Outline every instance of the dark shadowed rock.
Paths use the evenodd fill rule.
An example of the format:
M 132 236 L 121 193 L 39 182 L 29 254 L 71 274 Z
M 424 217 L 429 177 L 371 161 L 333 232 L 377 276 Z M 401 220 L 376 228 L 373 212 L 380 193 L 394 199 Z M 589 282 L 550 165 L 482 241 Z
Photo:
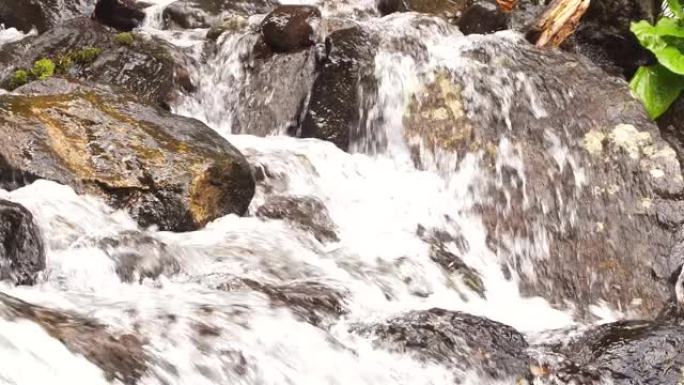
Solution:
M 565 356 L 585 370 L 593 372 L 608 379 L 615 385 L 641 385 L 645 384 L 672 385 L 681 384 L 684 373 L 684 326 L 645 321 L 623 321 L 594 327 L 559 349 Z
M 346 312 L 344 301 L 344 293 L 316 281 L 295 281 L 282 284 L 271 284 L 261 283 L 251 279 L 240 279 L 234 279 L 219 286 L 219 289 L 229 291 L 249 289 L 260 292 L 269 297 L 272 306 L 287 307 L 295 314 L 313 325 L 320 325 L 325 319 L 334 319 Z
M 46 259 L 44 245 L 40 230 L 34 222 L 32 214 L 21 205 L 8 201 L 0 199 L 0 280 L 9 280 L 14 283 L 24 285 L 30 285 L 34 283 L 39 272 L 45 269 Z
M 333 32 L 326 40 L 326 57 L 319 67 L 317 76 L 312 88 L 309 106 L 300 133 L 300 137 L 324 139 L 332 142 L 341 148 L 346 150 L 350 145 L 354 137 L 358 136 L 357 130 L 365 117 L 361 105 L 360 95 L 364 94 L 360 89 L 373 94 L 375 80 L 373 62 L 377 48 L 377 38 L 360 27 L 353 27 Z
M 484 318 L 460 312 L 449 311 L 437 308 L 424 311 L 413 311 L 380 324 L 360 327 L 357 331 L 374 339 L 376 344 L 392 351 L 408 353 L 423 361 L 447 365 L 458 372 L 473 369 L 482 374 L 496 379 L 513 377 L 520 379 L 529 378 L 529 358 L 526 352 L 528 345 L 523 336 L 512 327 Z
M 267 45 L 275 52 L 291 52 L 306 48 L 316 43 L 316 30 L 320 22 L 321 14 L 317 7 L 309 6 L 285 5 L 287 6 L 280 6 L 268 14 L 263 21 L 261 25 L 261 31 Z
M 256 215 L 259 217 L 277 219 L 284 219 L 305 231 L 310 232 L 321 242 L 335 242 L 339 240 L 336 231 L 336 226 L 330 217 L 327 209 L 323 203 L 319 199 L 312 197 L 276 196 L 269 196 L 265 204 L 257 208 Z
M 0 139 L 0 188 L 13 189 L 37 179 L 47 179 L 71 186 L 81 193 L 92 193 L 106 198 L 111 205 L 128 210 L 142 226 L 157 225 L 162 229 L 181 231 L 197 229 L 213 219 L 231 213 L 244 214 L 254 193 L 254 182 L 247 162 L 237 150 L 218 134 L 197 120 L 176 116 L 158 108 L 144 104 L 134 97 L 124 93 L 113 93 L 109 88 L 87 86 L 53 77 L 47 81 L 32 83 L 24 91 L 30 95 L 0 95 L 0 127 L 5 134 Z
M 631 22 L 642 20 L 654 21 L 660 12 L 659 1 L 639 0 L 593 0 L 570 41 L 566 47 L 588 57 L 594 62 L 610 73 L 630 78 L 639 66 L 653 62 L 652 55 L 644 48 L 640 44 L 630 29 Z
M 385 16 L 393 13 L 400 12 L 406 12 L 406 7 L 404 4 L 403 0 L 376 0 L 375 3 L 377 9 L 381 16 Z
M 193 91 L 194 87 L 190 81 L 187 68 L 192 65 L 191 59 L 167 42 L 156 38 L 145 38 L 134 33 L 131 35 L 132 41 L 123 43 L 117 37 L 116 31 L 101 25 L 88 18 L 78 18 L 66 22 L 36 37 L 30 37 L 16 43 L 5 45 L 0 53 L 0 84 L 5 88 L 9 88 L 11 75 L 16 69 L 30 69 L 34 61 L 43 58 L 51 58 L 58 66 L 58 70 L 71 77 L 85 81 L 115 85 L 139 96 L 148 101 L 167 107 L 181 94 Z M 82 58 L 77 55 L 88 49 L 97 49 L 97 55 Z
M 145 17 L 145 13 L 139 9 L 139 6 L 132 0 L 98 0 L 95 8 L 94 15 L 97 20 L 104 24 L 115 28 L 121 31 L 129 31 L 141 25 Z
M 2 24 L 7 28 L 13 27 L 25 32 L 28 32 L 34 28 L 40 33 L 56 26 L 62 22 L 69 19 L 81 16 L 87 16 L 91 14 L 94 8 L 96 0 L 4 0 L 0 2 L 0 24 Z
M 127 385 L 134 385 L 144 375 L 147 368 L 147 356 L 144 350 L 144 341 L 141 337 L 132 334 L 114 335 L 105 326 L 84 317 L 66 312 L 58 311 L 30 304 L 13 297 L 0 293 L 0 317 L 10 320 L 28 320 L 41 326 L 49 335 L 63 343 L 71 352 L 81 355 L 101 369 L 109 381 L 120 381 Z
M 248 16 L 256 14 L 265 14 L 269 12 L 279 4 L 274 0 L 181 0 L 171 4 L 164 10 L 163 15 L 167 28 L 183 28 L 187 29 L 202 28 L 207 28 L 220 24 L 223 19 L 232 15 Z
M 466 35 L 471 34 L 485 34 L 508 29 L 510 18 L 510 14 L 501 11 L 495 2 L 491 1 L 479 1 L 468 8 L 464 11 L 458 22 L 458 26 L 462 33 Z
M 140 282 L 146 278 L 155 279 L 162 275 L 171 276 L 181 271 L 179 261 L 172 248 L 150 235 L 136 231 L 125 231 L 114 237 L 110 237 L 100 240 L 99 245 L 116 263 L 116 271 L 123 282 Z

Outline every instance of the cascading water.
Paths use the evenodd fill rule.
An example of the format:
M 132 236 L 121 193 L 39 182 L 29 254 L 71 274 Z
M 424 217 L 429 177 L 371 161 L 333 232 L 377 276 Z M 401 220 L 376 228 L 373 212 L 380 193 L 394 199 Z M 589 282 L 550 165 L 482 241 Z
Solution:
M 201 64 L 194 74 L 200 89 L 173 105 L 174 112 L 202 120 L 236 145 L 261 177 L 248 217 L 226 216 L 193 233 L 174 233 L 140 228 L 126 213 L 112 209 L 94 197 L 76 195 L 70 188 L 42 180 L 0 196 L 26 206 L 35 215 L 48 247 L 48 267 L 38 285 L 29 288 L 1 285 L 0 291 L 37 305 L 77 312 L 96 320 L 113 330 L 145 336 L 148 369 L 138 384 L 452 384 L 482 384 L 486 380 L 473 373 L 456 373 L 449 367 L 419 362 L 408 355 L 380 350 L 352 331 L 354 325 L 379 322 L 405 312 L 436 307 L 479 315 L 513 326 L 533 338 L 543 331 L 576 325 L 571 313 L 557 310 L 542 299 L 520 295 L 516 274 L 506 278 L 501 268 L 506 262 L 487 245 L 487 231 L 481 217 L 471 209 L 481 201 L 485 179 L 492 177 L 503 192 L 508 186 L 500 171 L 507 167 L 525 176 L 525 166 L 515 145 L 502 138 L 493 175 L 482 169 L 478 152 L 463 155 L 421 152 L 420 169 L 410 147 L 428 145 L 406 139 L 402 117 L 415 91 L 437 79 L 439 70 L 465 77 L 479 69 L 459 57 L 462 48 L 478 44 L 479 36 L 463 37 L 457 29 L 435 19 L 429 26 L 413 25 L 414 13 L 358 21 L 384 32 L 375 60 L 376 96 L 361 129 L 374 134 L 356 142 L 350 154 L 324 141 L 286 137 L 283 127 L 274 127 L 269 137 L 231 134 L 244 77 L 243 67 L 253 36 L 248 32 L 221 35 L 214 57 L 201 58 L 203 31 L 173 32 L 159 31 L 159 15 L 168 0 L 151 7 L 145 31 L 192 50 Z M 105 374 L 90 361 L 71 352 L 33 322 L 0 320 L 0 362 L 13 362 L 0 371 L 0 384 L 106 384 Z M 322 288 L 319 293 L 341 299 L 342 316 L 321 319 L 315 327 L 286 307 L 273 306 L 267 294 L 247 286 L 225 291 L 225 286 L 246 279 L 265 285 L 299 285 Z M 254 214 L 272 196 L 318 199 L 327 208 L 338 241 L 320 242 L 313 233 L 282 220 L 258 218 Z M 454 250 L 481 277 L 484 295 L 478 295 L 461 276 L 446 274 L 430 256 L 430 246 L 417 234 L 419 229 L 437 229 L 465 241 Z M 535 88 L 524 78 L 513 76 L 514 82 L 496 84 L 498 107 L 484 105 L 510 125 L 508 103 L 518 96 L 530 99 L 535 117 L 547 114 L 535 101 Z M 509 249 L 529 258 L 543 258 L 548 252 L 543 226 L 533 239 L 510 239 Z M 169 269 L 153 280 L 137 269 L 122 279 L 123 255 L 138 252 L 143 247 L 142 265 L 154 270 L 160 263 Z M 549 135 L 550 148 L 560 168 L 570 166 L 580 182 L 582 176 L 571 151 Z M 367 10 L 374 5 L 369 1 L 322 8 L 327 17 Z M 607 320 L 618 315 L 596 303 L 596 315 Z M 0 30 L 0 44 L 19 38 L 13 30 Z M 128 237 L 136 240 L 125 250 L 110 245 Z M 496 38 L 513 43 L 520 37 L 506 31 Z M 462 92 L 477 104 L 477 90 L 465 88 Z M 534 276 L 533 263 L 522 258 L 529 275 Z M 495 83 L 511 76 L 503 73 L 488 80 Z M 413 44 L 420 43 L 422 54 L 413 56 Z

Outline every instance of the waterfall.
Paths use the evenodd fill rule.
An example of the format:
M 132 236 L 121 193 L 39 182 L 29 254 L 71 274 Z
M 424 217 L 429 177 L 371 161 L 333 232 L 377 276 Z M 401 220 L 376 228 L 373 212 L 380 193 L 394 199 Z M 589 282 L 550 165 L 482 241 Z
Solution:
M 502 68 L 484 80 L 499 93 L 493 97 L 481 96 L 474 80 L 482 66 L 462 53 L 488 39 L 497 39 L 503 46 L 519 44 L 522 37 L 508 30 L 492 36 L 465 36 L 440 18 L 417 24 L 415 13 L 394 14 L 383 18 L 362 16 L 373 9 L 372 1 L 323 2 L 321 8 L 326 19 L 356 14 L 366 27 L 382 32 L 374 63 L 375 95 L 361 95 L 366 115 L 357 128 L 359 136 L 348 153 L 323 140 L 288 137 L 287 121 L 260 136 L 234 131 L 247 78 L 245 72 L 260 16 L 245 19 L 238 32 L 221 34 L 209 56 L 204 48 L 206 30 L 162 31 L 161 11 L 172 1 L 156 0 L 140 33 L 158 36 L 187 50 L 199 63 L 191 75 L 198 89 L 172 104 L 172 112 L 201 120 L 226 138 L 245 155 L 259 182 L 247 216 L 227 215 L 199 230 L 180 234 L 139 227 L 127 212 L 111 208 L 97 197 L 77 194 L 69 187 L 42 180 L 14 191 L 0 191 L 0 197 L 22 204 L 33 213 L 46 241 L 48 266 L 37 285 L 23 288 L 0 283 L 1 292 L 36 305 L 84 314 L 114 331 L 134 331 L 145 338 L 149 366 L 139 385 L 204 384 L 395 384 L 400 385 L 513 383 L 514 379 L 495 381 L 470 371 L 459 373 L 444 365 L 421 362 L 410 355 L 380 349 L 354 331 L 357 325 L 376 323 L 409 311 L 439 308 L 469 313 L 510 325 L 534 340 L 549 330 L 583 326 L 570 310 L 558 309 L 543 298 L 523 295 L 517 270 L 504 271 L 510 262 L 488 244 L 486 222 L 475 208 L 488 201 L 485 190 L 492 182 L 506 198 L 496 207 L 503 212 L 532 205 L 530 196 L 515 197 L 517 187 L 525 186 L 526 167 L 519 144 L 502 135 L 492 169 L 482 168 L 483 149 L 462 154 L 436 149 L 419 136 L 408 136 L 405 117 L 416 92 L 444 77 L 465 79 L 462 95 L 482 119 L 500 119 L 511 129 L 510 110 L 518 97 L 528 101 L 534 117 L 549 114 L 538 99 L 538 86 L 520 74 Z M 35 323 L 0 319 L 0 362 L 13 362 L 0 370 L 0 384 L 73 384 L 76 372 L 80 384 L 109 384 L 104 372 L 82 356 L 72 353 Z M 318 294 L 338 298 L 343 311 L 313 324 L 288 307 L 273 306 L 268 294 L 244 285 L 246 281 L 267 285 L 290 285 L 316 288 Z M 314 200 L 327 210 L 336 241 L 320 241 L 314 232 L 283 220 L 257 216 L 259 209 L 273 197 Z M 535 276 L 535 260 L 549 257 L 548 233 L 543 223 L 529 223 L 531 236 L 510 237 L 503 246 L 517 256 L 516 262 L 529 278 Z M 448 251 L 456 253 L 482 282 L 482 294 L 463 276 L 446 272 L 431 256 L 431 247 L 422 233 L 434 231 L 449 236 Z M 580 190 L 585 178 L 574 150 L 563 145 L 562 133 L 549 131 L 543 139 L 559 170 L 570 169 Z M 137 255 L 147 269 L 164 271 L 153 279 L 136 270 L 128 280 L 121 278 L 127 255 Z M 623 314 L 599 302 L 592 309 L 599 322 L 613 321 Z M 571 226 L 576 201 L 560 202 L 566 226 Z M 0 30 L 0 45 L 23 38 L 15 29 Z M 286 3 L 315 5 L 314 0 L 293 0 Z M 513 181 L 507 173 L 523 176 Z

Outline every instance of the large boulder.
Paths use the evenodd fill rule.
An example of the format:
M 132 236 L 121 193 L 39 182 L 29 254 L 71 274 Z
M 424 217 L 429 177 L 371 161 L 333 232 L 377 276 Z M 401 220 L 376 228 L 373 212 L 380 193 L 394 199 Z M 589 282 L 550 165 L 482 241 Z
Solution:
M 352 52 L 352 58 L 327 62 L 316 80 L 302 134 L 329 140 L 346 149 L 368 141 L 375 152 L 388 146 L 382 135 L 402 135 L 418 168 L 438 170 L 448 176 L 469 153 L 479 159 L 479 177 L 472 180 L 470 190 L 477 192 L 470 210 L 481 218 L 488 232 L 487 246 L 503 263 L 507 277 L 518 277 L 523 294 L 544 297 L 560 308 L 570 305 L 580 317 L 591 317 L 590 306 L 604 302 L 624 311 L 631 311 L 653 318 L 670 298 L 668 279 L 682 263 L 682 254 L 672 247 L 682 243 L 677 231 L 684 223 L 684 182 L 676 152 L 661 138 L 660 133 L 622 79 L 614 78 L 580 56 L 557 50 L 540 50 L 528 44 L 521 36 L 509 33 L 498 35 L 470 35 L 458 46 L 448 67 L 420 69 L 429 73 L 407 103 L 403 120 L 403 132 L 384 132 L 402 128 L 358 124 L 363 105 L 359 101 L 359 68 L 373 67 L 373 54 L 359 55 L 358 44 L 349 44 L 336 52 Z M 376 121 L 396 121 L 395 110 L 390 117 L 376 110 Z M 416 56 L 414 48 L 403 54 Z M 339 70 L 328 72 L 328 66 Z M 327 87 L 316 88 L 328 81 Z
M 95 0 L 3 0 L 0 4 L 0 23 L 7 28 L 13 27 L 24 32 L 28 32 L 35 28 L 39 32 L 43 32 L 58 25 L 62 22 L 69 19 L 81 16 L 86 16 L 93 12 L 95 4 Z
M 78 192 L 95 194 L 103 197 L 114 207 L 126 209 L 144 226 L 157 225 L 162 229 L 180 231 L 193 230 L 222 215 L 245 213 L 254 192 L 254 181 L 246 160 L 236 149 L 214 131 L 197 120 L 177 116 L 143 103 L 131 95 L 110 90 L 105 87 L 92 87 L 56 78 L 36 82 L 18 89 L 23 95 L 0 95 L 0 126 L 5 134 L 0 140 L 0 188 L 13 189 L 37 179 L 47 179 L 74 187 Z
M 173 3 L 166 7 L 163 13 L 163 17 L 167 28 L 182 28 L 186 29 L 205 28 L 211 27 L 218 24 L 227 17 L 233 15 L 248 16 L 256 14 L 265 14 L 269 12 L 279 4 L 276 0 L 181 0 Z
M 108 381 L 120 382 L 126 385 L 135 385 L 147 371 L 148 357 L 145 351 L 145 342 L 143 337 L 133 334 L 115 334 L 105 326 L 91 319 L 75 314 L 34 305 L 0 292 L 0 318 L 12 321 L 32 322 L 40 326 L 52 337 L 58 340 L 74 353 L 80 355 L 101 369 Z
M 12 84 L 11 79 L 14 72 L 20 69 L 30 69 L 35 61 L 42 58 L 50 58 L 57 66 L 56 72 L 81 80 L 116 85 L 150 102 L 159 104 L 167 108 L 181 94 L 191 92 L 194 88 L 190 80 L 188 68 L 192 65 L 191 59 L 172 45 L 160 39 L 143 37 L 134 33 L 121 34 L 88 18 L 78 18 L 67 21 L 39 36 L 27 38 L 12 44 L 5 45 L 0 53 L 0 84 L 5 88 L 11 88 Z
M 680 165 L 674 151 L 660 136 L 658 129 L 648 118 L 639 102 L 632 97 L 624 81 L 606 76 L 599 68 L 560 51 L 538 50 L 515 39 L 478 38 L 479 42 L 462 50 L 460 65 L 436 75 L 435 80 L 415 95 L 405 115 L 404 126 L 407 141 L 413 149 L 418 167 L 445 167 L 440 161 L 445 153 L 457 154 L 480 153 L 483 178 L 474 188 L 481 193 L 472 210 L 480 213 L 487 229 L 489 246 L 520 278 L 524 294 L 545 296 L 558 306 L 573 302 L 579 315 L 585 315 L 589 305 L 605 301 L 617 308 L 639 312 L 644 316 L 654 316 L 669 298 L 669 277 L 680 262 L 671 249 L 677 240 L 675 231 L 683 222 L 684 203 L 679 199 L 684 188 Z
M 21 205 L 8 201 L 0 199 L 0 280 L 9 280 L 14 283 L 21 284 L 33 284 L 39 272 L 45 269 L 46 260 L 44 244 L 41 233 L 34 221 L 31 213 Z
M 529 366 L 529 357 L 526 351 L 528 345 L 523 335 L 511 327 L 488 319 L 465 313 L 434 308 L 426 311 L 412 311 L 382 323 L 358 327 L 357 333 L 371 336 L 377 345 L 396 352 L 407 353 L 422 361 L 447 365 L 461 375 L 465 370 L 476 370 L 479 374 L 495 379 L 515 378 L 519 380 L 531 378 Z
M 262 34 L 267 45 L 275 52 L 291 52 L 306 48 L 316 43 L 316 30 L 320 22 L 321 14 L 317 7 L 309 6 L 285 5 L 287 6 L 279 6 L 265 17 L 261 25 Z

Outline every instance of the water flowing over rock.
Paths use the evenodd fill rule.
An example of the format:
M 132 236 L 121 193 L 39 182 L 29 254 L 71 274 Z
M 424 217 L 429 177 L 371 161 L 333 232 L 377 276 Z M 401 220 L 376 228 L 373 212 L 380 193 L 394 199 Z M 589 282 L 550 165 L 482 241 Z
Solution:
M 464 371 L 472 368 L 492 378 L 507 378 L 512 377 L 518 380 L 530 378 L 528 357 L 525 351 L 528 346 L 523 335 L 506 325 L 483 318 L 460 312 L 454 312 L 441 309 L 431 309 L 426 311 L 414 311 L 381 324 L 361 328 L 359 332 L 369 334 L 381 345 L 396 351 L 407 352 L 427 361 L 434 361 L 446 364 L 457 370 Z
M 45 269 L 45 250 L 41 232 L 35 223 L 32 215 L 27 209 L 20 205 L 12 202 L 0 199 L 0 280 L 8 280 L 23 285 L 29 285 L 34 283 L 39 272 Z
M 164 17 L 167 27 L 171 28 L 176 27 L 189 29 L 198 28 L 207 28 L 220 23 L 222 19 L 232 14 L 247 16 L 255 14 L 266 14 L 278 4 L 275 0 L 259 0 L 255 1 L 249 0 L 180 0 L 166 7 L 164 11 Z
M 111 90 L 86 86 L 60 79 L 50 80 L 29 85 L 24 91 L 27 95 L 0 95 L 0 109 L 6 112 L 0 119 L 0 127 L 9 134 L 0 141 L 0 157 L 2 161 L 2 188 L 16 188 L 39 178 L 54 180 L 72 186 L 79 191 L 104 196 L 114 206 L 127 209 L 144 226 L 157 225 L 162 229 L 181 231 L 195 229 L 218 217 L 231 213 L 244 214 L 254 192 L 254 183 L 250 170 L 241 154 L 226 141 L 196 120 L 174 116 L 157 108 L 142 104 L 131 95 L 113 94 Z
M 127 385 L 134 385 L 142 376 L 146 369 L 146 354 L 144 350 L 144 342 L 142 338 L 133 334 L 127 334 L 116 336 L 107 331 L 105 327 L 92 320 L 66 312 L 62 312 L 30 304 L 0 292 L 0 318 L 15 320 L 29 320 L 39 325 L 49 334 L 63 343 L 70 350 L 76 354 L 80 354 L 103 370 L 108 380 L 118 380 Z
M 364 93 L 372 91 L 374 81 L 373 72 L 373 59 L 377 48 L 373 35 L 358 27 L 354 27 L 336 31 L 329 35 L 326 41 L 326 57 L 321 67 L 318 68 L 318 74 L 314 83 L 306 116 L 303 122 L 300 135 L 304 137 L 309 137 L 329 140 L 342 149 L 347 149 L 354 137 L 354 133 L 364 119 L 360 106 Z
M 101 247 L 106 250 L 107 255 L 116 261 L 116 272 L 123 281 L 128 282 L 141 281 L 146 278 L 156 279 L 162 275 L 170 276 L 180 271 L 180 265 L 174 251 L 162 242 L 147 234 L 131 231 L 121 232 L 116 236 L 103 239 L 99 242 Z
M 681 385 L 684 307 L 684 186 L 676 109 L 660 122 L 662 135 L 629 92 L 627 83 L 586 59 L 577 44 L 544 51 L 531 46 L 524 35 L 526 20 L 544 6 L 521 0 L 513 13 L 502 14 L 492 0 L 454 1 L 288 0 L 276 1 L 135 0 L 145 19 L 129 34 L 81 16 L 30 34 L 0 27 L 0 76 L 9 90 L 0 93 L 0 198 L 27 207 L 21 227 L 33 216 L 45 248 L 44 266 L 35 285 L 16 285 L 9 279 L 0 283 L 0 383 L 67 385 L 353 384 L 358 385 L 516 384 L 553 385 Z M 280 8 L 313 11 L 314 22 L 296 23 L 292 36 L 277 24 L 278 37 L 294 37 L 281 47 L 263 33 Z M 39 81 L 30 69 L 39 58 L 49 58 L 57 65 L 55 77 Z M 29 71 L 28 85 L 6 84 L 19 67 Z M 627 5 L 605 8 L 607 15 L 633 14 Z M 3 223 L 16 236 L 16 224 Z M 75 60 L 64 69 L 64 56 Z M 0 255 L 0 275 L 7 264 Z
M 257 209 L 256 215 L 260 217 L 276 219 L 284 219 L 303 229 L 312 233 L 320 242 L 330 241 L 334 242 L 339 240 L 335 230 L 335 226 L 331 219 L 325 206 L 320 200 L 312 197 L 302 197 L 272 196 L 267 199 L 266 203 Z
M 192 65 L 192 61 L 179 49 L 160 39 L 154 38 L 146 38 L 137 34 L 130 34 L 130 41 L 117 39 L 117 32 L 103 26 L 88 18 L 77 18 L 66 22 L 36 37 L 31 37 L 3 47 L 0 53 L 0 75 L 1 83 L 5 88 L 9 88 L 11 75 L 18 69 L 30 69 L 35 61 L 42 58 L 51 58 L 65 75 L 82 80 L 114 85 L 120 87 L 149 101 L 166 107 L 182 94 L 192 91 L 194 87 L 189 77 L 187 68 Z M 90 56 L 84 55 L 90 49 Z
M 666 279 L 677 266 L 669 250 L 674 240 L 672 229 L 682 224 L 675 219 L 664 220 L 680 202 L 678 198 L 684 187 L 679 163 L 672 148 L 660 138 L 658 131 L 622 81 L 604 76 L 604 72 L 578 57 L 556 51 L 537 50 L 514 38 L 508 40 L 480 36 L 475 44 L 464 44 L 460 50 L 461 60 L 435 69 L 427 69 L 427 84 L 410 93 L 403 115 L 404 136 L 416 165 L 420 168 L 451 172 L 458 168 L 456 161 L 472 154 L 480 158 L 484 183 L 472 186 L 477 197 L 472 210 L 481 214 L 488 231 L 488 245 L 521 277 L 525 293 L 545 296 L 560 306 L 571 300 L 582 314 L 592 302 L 607 301 L 625 309 L 632 309 L 653 317 L 668 299 Z M 353 132 L 357 132 L 355 148 L 384 148 L 396 133 L 379 130 L 366 121 L 357 130 L 346 122 L 356 122 L 363 107 L 353 96 L 345 102 L 317 97 L 315 84 L 310 109 L 303 127 L 303 133 L 311 132 L 312 122 L 320 123 L 317 136 L 343 146 Z M 358 86 L 345 79 L 355 79 L 352 74 L 332 83 L 348 90 L 347 95 L 359 95 Z M 355 53 L 352 68 L 373 66 L 372 61 Z M 421 63 L 413 45 L 408 45 L 417 63 Z M 346 112 L 339 125 L 330 119 Z M 317 117 L 322 110 L 327 120 Z M 317 80 L 325 79 L 325 69 Z M 379 121 L 391 119 L 381 115 Z
M 387 15 L 396 12 L 416 12 L 440 16 L 450 20 L 457 19 L 462 13 L 472 2 L 468 0 L 377 0 L 376 5 L 381 15 Z

